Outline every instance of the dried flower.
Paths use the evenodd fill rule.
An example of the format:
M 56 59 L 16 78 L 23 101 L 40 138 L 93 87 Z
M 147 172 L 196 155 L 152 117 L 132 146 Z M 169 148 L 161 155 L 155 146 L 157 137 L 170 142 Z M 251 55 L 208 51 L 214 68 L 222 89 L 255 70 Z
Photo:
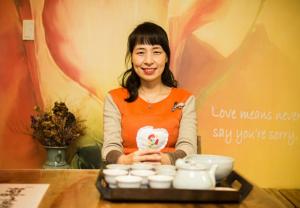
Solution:
M 67 146 L 84 134 L 85 127 L 82 122 L 75 117 L 73 113 L 69 112 L 68 108 L 64 102 L 55 102 L 54 106 L 50 112 L 43 112 L 37 105 L 34 109 L 38 114 L 31 116 L 31 127 L 33 130 L 32 136 L 39 141 L 42 145 L 47 146 L 58 147 Z

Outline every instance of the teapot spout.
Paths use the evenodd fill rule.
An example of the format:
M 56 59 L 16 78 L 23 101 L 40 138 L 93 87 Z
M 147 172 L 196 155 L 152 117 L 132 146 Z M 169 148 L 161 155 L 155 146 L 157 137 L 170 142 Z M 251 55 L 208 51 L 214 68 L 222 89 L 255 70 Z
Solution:
M 213 165 L 212 165 L 209 171 L 209 173 L 212 183 L 212 184 L 213 189 L 216 185 L 215 173 L 218 166 L 219 165 L 215 164 Z

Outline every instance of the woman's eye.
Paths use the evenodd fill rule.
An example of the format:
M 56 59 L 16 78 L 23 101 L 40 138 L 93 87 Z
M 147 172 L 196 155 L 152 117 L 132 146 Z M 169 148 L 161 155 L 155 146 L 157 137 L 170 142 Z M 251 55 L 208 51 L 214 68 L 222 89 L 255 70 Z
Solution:
M 137 52 L 136 53 L 136 54 L 141 55 L 145 54 L 144 53 L 143 51 L 139 51 Z
M 159 55 L 163 52 L 159 51 L 154 51 L 153 53 L 157 55 Z

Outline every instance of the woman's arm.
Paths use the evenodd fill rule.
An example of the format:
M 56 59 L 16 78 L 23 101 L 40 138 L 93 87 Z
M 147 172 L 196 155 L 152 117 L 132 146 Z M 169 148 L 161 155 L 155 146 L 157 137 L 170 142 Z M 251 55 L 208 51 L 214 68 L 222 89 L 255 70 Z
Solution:
M 175 146 L 176 151 L 173 153 L 169 153 L 170 160 L 172 164 L 174 164 L 176 160 L 190 154 L 196 154 L 197 152 L 197 120 L 195 100 L 195 96 L 191 95 L 185 103 L 185 105 L 183 108 L 182 113 L 182 117 L 180 123 L 179 134 L 177 142 Z
M 111 95 L 109 94 L 105 97 L 104 108 L 103 118 L 104 126 L 104 140 L 102 150 L 102 156 L 104 161 L 109 164 L 112 163 L 116 163 L 119 157 L 123 154 L 123 150 L 121 134 L 121 115 L 119 110 L 117 106 L 114 102 Z

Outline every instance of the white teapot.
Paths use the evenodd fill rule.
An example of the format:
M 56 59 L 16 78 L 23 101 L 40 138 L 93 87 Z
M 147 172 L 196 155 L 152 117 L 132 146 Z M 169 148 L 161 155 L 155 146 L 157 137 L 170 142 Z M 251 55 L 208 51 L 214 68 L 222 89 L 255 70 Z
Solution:
M 186 161 L 183 159 L 178 159 L 176 162 L 177 172 L 173 181 L 173 187 L 179 189 L 210 189 L 214 188 L 216 183 L 215 178 L 215 170 L 216 172 L 217 165 L 213 165 L 210 167 L 204 164 L 197 163 L 193 161 Z

